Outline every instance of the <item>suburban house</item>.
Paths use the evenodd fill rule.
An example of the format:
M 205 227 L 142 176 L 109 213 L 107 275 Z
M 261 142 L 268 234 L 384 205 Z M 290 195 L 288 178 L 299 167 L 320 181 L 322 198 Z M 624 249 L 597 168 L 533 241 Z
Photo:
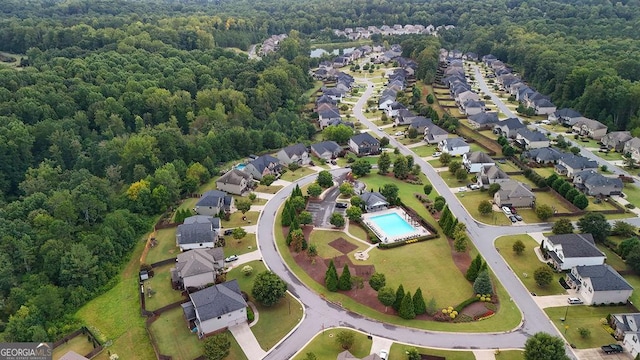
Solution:
M 346 92 L 338 88 L 322 88 L 322 93 L 332 99 L 336 101 L 341 101 Z
M 379 154 L 380 150 L 380 142 L 369 133 L 365 132 L 353 136 L 349 141 L 349 148 L 358 156 Z
M 172 285 L 174 289 L 203 288 L 208 284 L 215 284 L 216 277 L 224 268 L 224 252 L 222 247 L 218 247 L 207 249 L 196 249 L 184 252 L 177 255 L 175 268 L 171 268 L 171 273 Z
M 253 160 L 245 167 L 244 171 L 252 175 L 254 179 L 260 180 L 266 175 L 273 175 L 277 177 L 280 175 L 281 166 L 278 159 L 270 155 L 263 155 Z
M 603 145 L 607 146 L 608 149 L 612 149 L 618 152 L 622 152 L 624 148 L 625 143 L 633 138 L 629 131 L 615 131 L 609 133 L 602 137 L 601 141 Z
M 427 143 L 432 144 L 438 144 L 448 138 L 449 134 L 447 131 L 441 128 L 433 123 L 430 123 L 425 126 L 424 131 L 424 139 Z
M 469 152 L 470 148 L 469 144 L 460 138 L 447 138 L 438 143 L 439 150 L 443 152 L 448 153 L 452 156 L 460 156 Z
M 556 122 L 565 125 L 571 126 L 578 120 L 576 119 L 582 118 L 582 114 L 572 109 L 568 108 L 563 108 L 552 113 L 548 115 L 548 120 L 552 122 Z
M 475 151 L 464 154 L 462 159 L 462 163 L 469 173 L 479 173 L 483 167 L 495 165 L 495 161 L 487 154 L 481 151 Z
M 342 352 L 337 356 L 336 360 L 384 360 L 377 354 L 371 354 L 361 359 L 353 355 L 347 350 L 346 350 Z
M 338 109 L 335 105 L 327 104 L 321 104 L 316 111 L 318 115 L 318 120 L 320 128 L 323 129 L 331 124 L 333 122 L 342 120 L 340 113 Z
M 634 137 L 625 143 L 623 151 L 624 154 L 628 154 L 636 161 L 640 161 L 640 138 Z
M 211 190 L 204 193 L 200 198 L 196 204 L 194 210 L 197 214 L 201 215 L 216 216 L 222 211 L 231 212 L 234 202 L 234 198 L 226 193 L 226 192 L 218 190 Z
M 611 314 L 610 319 L 610 326 L 615 330 L 614 337 L 618 340 L 623 340 L 623 347 L 635 358 L 640 352 L 640 313 L 625 313 L 623 314 Z
M 522 148 L 527 149 L 546 148 L 550 146 L 550 142 L 546 135 L 541 132 L 537 131 L 532 131 L 525 127 L 517 130 L 516 141 Z
M 312 154 L 317 157 L 321 159 L 330 160 L 335 158 L 339 156 L 339 155 L 343 150 L 340 145 L 333 141 L 324 141 L 322 142 L 313 144 L 310 146 Z
M 413 128 L 416 129 L 418 134 L 422 134 L 425 132 L 425 128 L 433 124 L 431 119 L 430 118 L 426 118 L 422 116 L 417 116 L 417 117 L 413 119 L 409 126 L 409 129 Z
M 214 248 L 216 241 L 219 236 L 221 227 L 220 218 L 200 215 L 188 217 L 184 221 L 184 223 L 178 226 L 176 232 L 176 245 L 183 251 L 195 249 L 210 248 Z
M 237 325 L 247 321 L 247 316 L 246 312 L 247 304 L 240 290 L 236 279 L 215 285 L 193 293 L 189 294 L 190 301 L 182 304 L 182 309 L 190 330 L 197 331 L 199 337 L 202 338 L 207 335 L 213 333 L 226 329 L 231 326 Z
M 596 161 L 587 159 L 587 158 L 577 155 L 570 154 L 566 154 L 560 158 L 555 166 L 555 170 L 558 174 L 573 178 L 576 173 L 582 171 L 590 169 L 597 169 L 598 165 Z
M 494 203 L 500 207 L 505 206 L 509 206 L 517 208 L 532 207 L 535 205 L 535 195 L 528 186 L 518 181 L 512 180 L 509 180 L 500 182 L 500 190 L 494 194 Z
M 467 115 L 473 115 L 478 114 L 485 111 L 485 107 L 486 107 L 485 103 L 483 101 L 467 100 L 462 105 L 463 110 L 464 108 L 464 113 Z
M 517 130 L 523 128 L 527 127 L 517 118 L 510 118 L 497 122 L 494 126 L 494 133 L 510 138 L 515 138 L 517 134 Z
M 378 105 L 378 109 L 381 110 L 386 110 L 389 105 L 396 101 L 397 93 L 397 92 L 391 89 L 385 89 L 382 93 L 379 100 Z
M 249 191 L 253 184 L 253 179 L 252 175 L 246 172 L 234 168 L 226 173 L 216 180 L 216 188 L 221 191 L 223 191 L 230 194 L 241 195 L 247 191 Z
M 561 158 L 567 154 L 562 152 L 561 152 L 554 148 L 548 147 L 543 148 L 531 149 L 522 153 L 522 159 L 529 161 L 535 162 L 541 164 L 554 164 Z
M 577 266 L 592 265 L 599 265 L 604 264 L 606 257 L 604 253 L 597 248 L 592 235 L 587 233 L 583 234 L 572 234 L 552 235 L 548 236 L 544 242 L 544 248 L 552 261 L 555 268 L 559 271 L 569 270 Z
M 386 110 L 387 116 L 391 118 L 395 118 L 400 110 L 406 109 L 406 107 L 401 103 L 396 101 L 387 106 Z
M 502 170 L 498 166 L 493 165 L 482 167 L 477 177 L 477 185 L 484 188 L 488 188 L 491 184 L 496 183 L 501 183 L 505 181 L 510 179 L 508 175 Z
M 595 140 L 599 140 L 606 135 L 607 131 L 607 126 L 595 120 L 590 119 L 582 117 L 575 122 L 572 127 L 573 131 L 577 133 L 582 136 L 587 136 Z
M 585 194 L 593 196 L 605 196 L 618 195 L 622 192 L 623 186 L 622 180 L 619 178 L 614 178 L 603 176 L 595 170 L 585 170 L 574 174 L 573 180 L 574 186 L 585 193 Z
M 324 94 L 320 96 L 319 96 L 315 103 L 317 107 L 322 104 L 337 105 L 337 101 L 328 96 Z
M 420 116 L 407 109 L 402 109 L 398 111 L 398 115 L 396 117 L 394 121 L 396 125 L 402 125 L 411 124 L 415 119 L 420 117 Z
M 536 115 L 547 115 L 553 113 L 557 110 L 557 107 L 548 99 L 535 99 L 532 103 Z
M 566 283 L 577 291 L 586 305 L 601 304 L 615 304 L 626 303 L 633 292 L 633 288 L 617 271 L 607 264 L 598 265 L 576 266 L 567 274 Z
M 360 195 L 360 197 L 363 201 L 364 205 L 364 210 L 367 212 L 374 212 L 384 210 L 388 208 L 389 204 L 384 196 L 377 192 L 365 192 Z
M 468 116 L 468 121 L 470 125 L 474 128 L 478 130 L 493 129 L 494 125 L 499 122 L 498 116 L 498 112 L 483 112 Z
M 277 154 L 277 158 L 280 160 L 281 164 L 287 165 L 292 163 L 296 163 L 299 165 L 304 165 L 308 164 L 310 160 L 309 153 L 306 146 L 301 143 L 288 146 L 280 150 Z
M 467 89 L 457 94 L 453 93 L 455 94 L 455 100 L 458 104 L 460 106 L 464 108 L 464 104 L 468 101 L 480 101 L 480 96 L 476 93 L 470 90 L 469 91 L 470 87 L 467 83 L 463 84 L 466 85 L 461 89 Z

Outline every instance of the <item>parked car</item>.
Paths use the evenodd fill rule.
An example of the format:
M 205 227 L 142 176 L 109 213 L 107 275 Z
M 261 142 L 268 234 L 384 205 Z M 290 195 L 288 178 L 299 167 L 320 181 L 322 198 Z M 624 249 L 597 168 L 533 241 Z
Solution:
M 501 208 L 505 215 L 511 215 L 511 210 L 506 206 L 502 206 L 502 208 Z
M 498 159 L 498 163 L 505 164 L 506 162 L 506 160 L 504 159 Z
M 226 236 L 231 235 L 233 234 L 233 230 L 235 229 L 225 229 L 223 233 Z
M 541 124 L 548 125 L 551 123 L 550 120 L 543 120 L 542 119 Z
M 442 153 L 440 152 L 434 152 L 432 156 L 433 157 L 435 158 L 441 156 Z
M 404 132 L 403 131 L 399 131 L 394 134 L 396 136 L 400 136 L 404 135 Z
M 379 357 L 383 360 L 388 360 L 388 352 L 385 350 L 381 350 L 379 354 Z
M 523 219 L 520 215 L 516 214 L 514 216 L 517 220 L 518 221 L 522 221 Z
M 512 223 L 516 223 L 517 222 L 517 218 L 513 215 L 509 215 L 509 219 Z
M 336 160 L 333 160 L 333 159 L 329 162 L 333 165 L 337 165 L 337 164 Z
M 618 353 L 620 353 L 624 351 L 623 347 L 617 344 L 608 344 L 610 345 L 605 345 L 600 348 L 607 354 Z
M 583 304 L 583 302 L 580 298 L 574 297 L 569 297 L 568 299 L 568 303 L 571 304 Z
M 232 262 L 238 260 L 238 255 L 231 255 L 224 259 L 225 262 Z
M 473 183 L 468 185 L 469 189 L 473 190 L 477 190 L 481 188 L 480 187 L 478 184 Z
M 465 187 L 459 187 L 458 190 L 458 192 L 464 192 L 468 189 Z
M 337 208 L 347 208 L 348 206 L 348 204 L 343 202 L 337 202 L 336 205 Z

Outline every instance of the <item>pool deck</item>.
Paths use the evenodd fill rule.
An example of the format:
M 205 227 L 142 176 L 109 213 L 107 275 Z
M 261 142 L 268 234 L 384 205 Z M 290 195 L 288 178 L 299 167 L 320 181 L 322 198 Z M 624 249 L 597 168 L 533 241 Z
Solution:
M 366 213 L 362 215 L 363 223 L 376 234 L 383 244 L 407 240 L 429 235 L 431 234 L 428 230 L 421 225 L 419 223 L 416 219 L 412 219 L 401 207 L 395 207 L 384 210 L 370 213 Z M 371 220 L 371 218 L 383 215 L 391 214 L 396 213 L 414 229 L 414 231 L 407 232 L 394 236 L 389 236 L 376 222 Z

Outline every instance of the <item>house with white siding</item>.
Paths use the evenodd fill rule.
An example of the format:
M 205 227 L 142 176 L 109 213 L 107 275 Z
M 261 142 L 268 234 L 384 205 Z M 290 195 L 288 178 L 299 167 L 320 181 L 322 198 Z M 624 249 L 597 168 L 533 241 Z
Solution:
M 226 329 L 231 326 L 237 325 L 247 321 L 247 316 L 246 312 L 247 304 L 240 290 L 237 280 L 236 279 L 215 285 L 193 293 L 189 294 L 190 301 L 181 305 L 190 330 L 197 333 L 200 338 L 202 338 L 209 334 L 219 332 Z
M 633 292 L 633 288 L 617 271 L 607 264 L 596 265 L 578 266 L 572 268 L 566 279 L 567 284 L 577 291 L 585 304 L 590 305 L 615 304 L 626 303 Z
M 557 270 L 562 271 L 569 270 L 577 266 L 592 265 L 599 265 L 604 264 L 606 258 L 605 254 L 596 247 L 595 242 L 592 235 L 587 233 L 583 234 L 572 234 L 552 235 L 547 237 L 544 242 L 544 246 L 553 264 Z

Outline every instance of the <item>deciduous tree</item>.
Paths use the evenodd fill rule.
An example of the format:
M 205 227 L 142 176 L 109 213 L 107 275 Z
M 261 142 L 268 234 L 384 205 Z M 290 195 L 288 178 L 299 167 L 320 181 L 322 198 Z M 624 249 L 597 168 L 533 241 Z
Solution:
M 565 218 L 562 218 L 557 220 L 554 224 L 552 228 L 552 232 L 557 235 L 573 233 L 574 229 L 574 227 L 572 223 L 569 219 Z
M 541 287 L 545 287 L 549 285 L 553 280 L 553 272 L 550 268 L 549 266 L 544 265 L 539 267 L 534 271 L 534 278 L 536 282 L 537 285 Z
M 593 237 L 596 242 L 603 242 L 610 233 L 611 227 L 602 213 L 589 212 L 579 219 L 577 223 L 578 227 L 582 233 L 590 233 Z
M 525 244 L 519 239 L 515 241 L 512 246 L 513 251 L 518 255 L 520 255 L 524 252 L 525 248 Z
M 528 338 L 525 344 L 524 356 L 525 360 L 546 360 L 550 359 L 561 360 L 569 360 L 569 358 L 566 354 L 564 341 L 559 337 L 553 336 L 547 333 L 539 332 Z
M 277 275 L 270 271 L 265 271 L 256 275 L 252 290 L 252 297 L 263 305 L 269 307 L 279 302 L 285 295 L 287 288 L 287 284 Z

